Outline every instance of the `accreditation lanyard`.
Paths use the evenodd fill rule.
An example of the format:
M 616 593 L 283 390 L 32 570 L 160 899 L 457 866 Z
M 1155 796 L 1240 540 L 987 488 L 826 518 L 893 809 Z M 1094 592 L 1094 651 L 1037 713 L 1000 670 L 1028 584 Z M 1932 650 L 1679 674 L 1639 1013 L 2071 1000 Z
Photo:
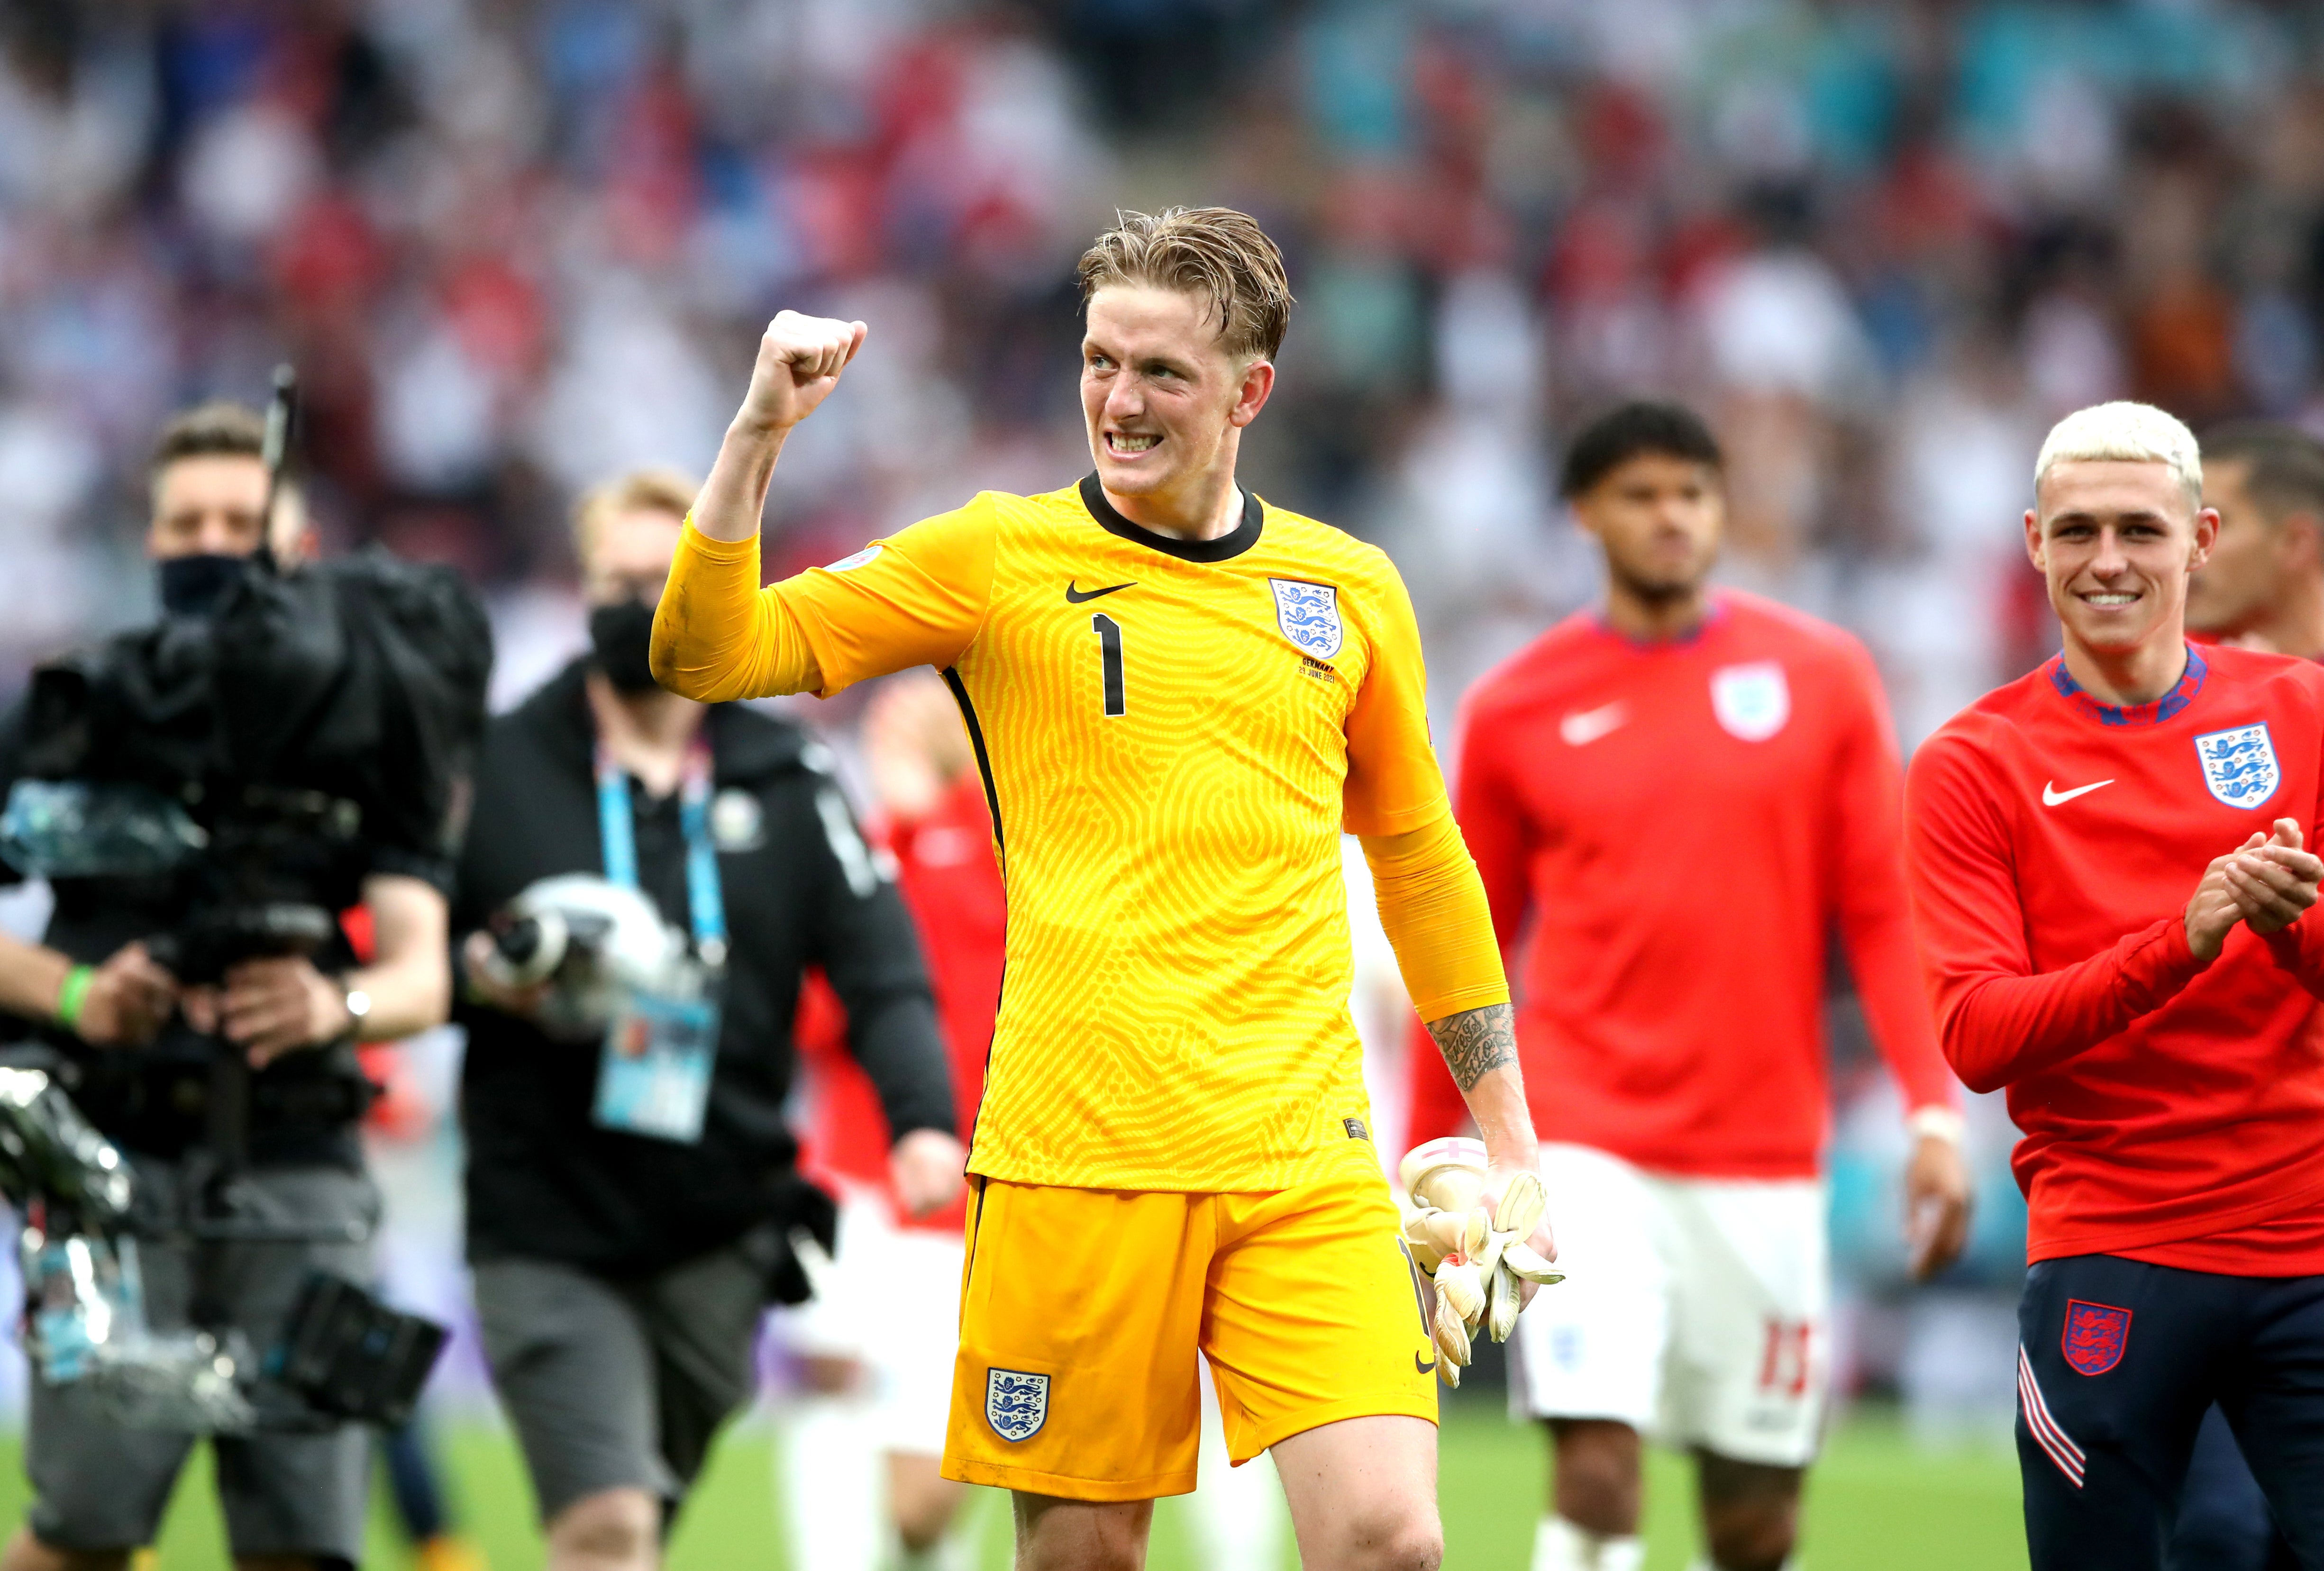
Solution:
M 697 739 L 688 750 L 680 788 L 680 826 L 686 847 L 688 914 L 696 954 L 707 967 L 723 968 L 729 945 L 716 851 L 708 824 L 712 769 L 708 745 Z M 604 876 L 610 882 L 630 888 L 640 888 L 631 784 L 628 776 L 600 743 L 595 756 Z

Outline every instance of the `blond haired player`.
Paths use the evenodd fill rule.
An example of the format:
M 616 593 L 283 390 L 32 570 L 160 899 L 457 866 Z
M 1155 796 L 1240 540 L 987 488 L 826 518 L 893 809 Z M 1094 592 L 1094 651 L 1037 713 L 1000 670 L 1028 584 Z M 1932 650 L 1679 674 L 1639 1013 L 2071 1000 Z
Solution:
M 1197 1349 L 1213 1364 L 1232 1457 L 1274 1451 L 1306 1566 L 1433 1568 L 1443 1554 L 1434 1497 L 1434 1356 L 1368 1129 L 1337 845 L 1342 825 L 1362 838 L 1402 970 L 1486 1137 L 1493 1196 L 1536 1162 L 1501 968 L 1480 885 L 1452 818 L 1425 726 L 1423 661 L 1409 600 L 1384 555 L 1325 525 L 1268 506 L 1235 483 L 1239 437 L 1267 404 L 1291 299 L 1276 247 L 1246 216 L 1214 208 L 1127 216 L 1082 259 L 1087 319 L 1080 380 L 1094 473 L 1040 497 L 987 492 L 834 565 L 761 590 L 757 524 L 785 436 L 834 390 L 866 327 L 785 313 L 774 318 L 687 536 L 655 628 L 654 668 L 665 685 L 699 698 L 838 689 L 918 663 L 940 668 L 962 709 L 984 778 L 1009 897 L 1008 972 L 969 1168 L 974 1181 L 945 1475 L 1014 1491 L 1020 1567 L 1140 1566 L 1153 1498 L 1194 1487 L 1198 1430 Z

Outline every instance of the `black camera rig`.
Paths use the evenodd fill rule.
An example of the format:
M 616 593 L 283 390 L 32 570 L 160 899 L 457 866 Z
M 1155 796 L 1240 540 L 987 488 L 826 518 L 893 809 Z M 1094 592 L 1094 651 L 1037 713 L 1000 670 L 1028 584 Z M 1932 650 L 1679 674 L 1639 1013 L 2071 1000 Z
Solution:
M 182 983 L 216 983 L 235 964 L 261 956 L 314 955 L 334 941 L 349 857 L 363 847 L 440 859 L 456 838 L 466 776 L 481 742 L 493 642 L 481 604 L 450 568 L 409 564 L 376 549 L 282 572 L 263 548 L 204 617 L 174 616 L 37 667 L 27 699 L 17 781 L 0 821 L 0 855 L 27 874 L 104 880 L 168 917 L 147 947 Z M 255 1216 L 239 1195 L 250 1156 L 254 1080 L 243 1052 L 213 1040 L 198 1061 L 198 1132 L 183 1146 L 186 1200 L 173 1217 L 132 1215 L 130 1164 L 83 1117 L 59 1075 L 113 1066 L 43 1051 L 0 1070 L 0 1190 L 23 1210 L 32 1342 L 44 1380 L 93 1379 L 125 1420 L 151 1427 L 221 1430 L 401 1420 L 442 1344 L 443 1328 L 384 1309 L 354 1283 L 319 1273 L 307 1284 L 282 1344 L 257 1356 L 224 1327 L 161 1337 L 144 1327 L 135 1243 L 141 1234 L 198 1245 L 364 1241 L 364 1226 L 300 1226 Z M 296 389 L 286 367 L 278 372 L 266 441 L 270 518 L 288 455 Z M 347 1052 L 346 1074 L 306 1089 L 331 1096 L 333 1118 L 352 1118 L 369 1093 Z

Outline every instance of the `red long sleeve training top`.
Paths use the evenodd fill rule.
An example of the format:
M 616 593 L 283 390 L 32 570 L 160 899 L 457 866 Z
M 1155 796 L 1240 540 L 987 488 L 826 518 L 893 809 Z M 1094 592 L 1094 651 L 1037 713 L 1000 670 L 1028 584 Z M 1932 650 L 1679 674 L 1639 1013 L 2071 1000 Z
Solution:
M 2208 966 L 2188 946 L 2182 913 L 2209 862 L 2290 816 L 2317 845 L 2324 731 L 2324 673 L 2306 662 L 2216 647 L 2195 651 L 2177 688 L 2152 704 L 2113 709 L 2082 693 L 2058 657 L 1955 716 L 1914 757 L 1907 785 L 1908 858 L 1916 923 L 1945 1054 L 1971 1088 L 2005 1087 L 2021 1139 L 2012 1162 L 2030 1205 L 2029 1259 L 2104 1254 L 2236 1275 L 2324 1272 L 2324 1034 L 2316 992 L 2324 987 L 2324 918 L 2311 913 L 2270 941 L 2238 924 Z
M 1829 938 L 1838 926 L 1880 1047 L 1913 1107 L 1955 1104 L 1914 956 L 1899 842 L 1900 767 L 1877 676 L 1863 647 L 1842 631 L 1757 597 L 1725 592 L 1700 631 L 1679 641 L 1640 646 L 1586 614 L 1565 620 L 1480 683 L 1465 701 L 1455 811 L 1484 881 L 1504 951 L 1527 929 L 1517 1034 L 1531 1111 L 1541 1138 L 1589 1144 L 1652 1170 L 1705 1178 L 1787 1179 L 1818 1173 L 1829 1124 L 1822 1009 Z M 1464 1108 L 1437 1052 L 1418 1043 L 1413 1054 L 1413 1142 L 1453 1131 Z
M 881 842 L 896 859 L 899 889 L 918 927 L 947 1050 L 959 1129 L 964 1134 L 974 1127 L 1001 987 L 1006 927 L 1006 893 L 992 853 L 991 819 L 978 775 L 964 775 L 923 818 L 879 826 Z M 958 1235 L 964 1224 L 965 1197 L 926 1218 L 909 1218 L 894 1206 L 889 1174 L 890 1133 L 872 1083 L 844 1049 L 845 1019 L 835 995 L 817 978 L 803 996 L 796 1039 L 810 1073 L 810 1113 L 802 1164 L 816 1173 L 886 1192 L 898 1224 Z

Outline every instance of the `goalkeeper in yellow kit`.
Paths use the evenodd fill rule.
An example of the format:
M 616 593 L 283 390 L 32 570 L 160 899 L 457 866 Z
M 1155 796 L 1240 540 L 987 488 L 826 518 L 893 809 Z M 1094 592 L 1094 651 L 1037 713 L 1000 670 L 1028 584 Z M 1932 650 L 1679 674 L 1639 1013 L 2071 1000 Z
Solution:
M 1536 1162 L 1505 982 L 1480 883 L 1452 821 L 1425 727 L 1422 657 L 1409 598 L 1384 554 L 1321 523 L 1268 506 L 1235 483 L 1239 436 L 1267 404 L 1291 300 L 1277 247 L 1242 214 L 1204 209 L 1125 216 L 1081 262 L 1087 317 L 1080 382 L 1095 473 L 1046 496 L 984 493 L 833 565 L 761 590 L 757 528 L 785 436 L 835 389 L 866 326 L 783 312 L 770 326 L 659 604 L 652 660 L 664 686 L 702 701 L 842 687 L 919 663 L 940 669 L 960 705 L 988 794 L 1008 896 L 1007 974 L 972 1152 L 968 1256 L 945 1474 L 1015 1491 L 1019 1567 L 1139 1566 L 1154 1497 L 1194 1488 L 1199 1419 L 1197 1349 L 1212 1364 L 1233 1459 L 1273 1448 L 1307 1566 L 1433 1568 L 1443 1552 L 1434 1501 L 1435 1348 L 1368 1130 L 1338 847 L 1342 828 L 1361 837 L 1407 986 L 1473 1109 L 1489 1158 L 1487 1202 Z

